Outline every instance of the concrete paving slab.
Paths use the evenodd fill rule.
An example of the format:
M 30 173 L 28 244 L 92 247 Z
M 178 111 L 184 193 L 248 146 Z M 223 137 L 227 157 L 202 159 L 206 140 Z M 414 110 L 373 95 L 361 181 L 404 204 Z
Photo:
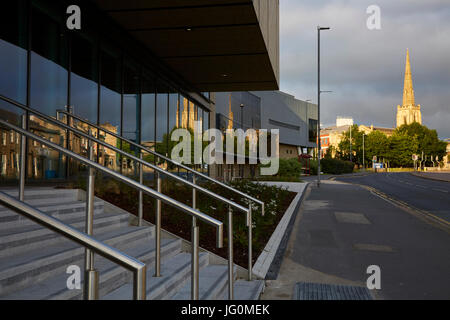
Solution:
M 366 218 L 364 214 L 359 213 L 345 212 L 335 212 L 335 216 L 338 222 L 342 223 L 363 224 L 364 224 L 368 225 L 372 223 Z

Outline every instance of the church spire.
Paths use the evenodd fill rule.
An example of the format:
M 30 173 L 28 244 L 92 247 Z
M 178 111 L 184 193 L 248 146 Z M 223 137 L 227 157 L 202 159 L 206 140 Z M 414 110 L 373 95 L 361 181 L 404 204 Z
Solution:
M 405 74 L 404 84 L 403 101 L 403 106 L 411 105 L 414 106 L 415 104 L 415 100 L 413 86 L 411 68 L 410 64 L 409 49 L 407 49 L 406 63 Z

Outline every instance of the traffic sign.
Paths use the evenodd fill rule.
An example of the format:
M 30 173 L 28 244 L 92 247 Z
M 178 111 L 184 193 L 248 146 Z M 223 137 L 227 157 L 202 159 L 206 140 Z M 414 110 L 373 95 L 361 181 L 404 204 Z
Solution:
M 374 163 L 373 166 L 374 169 L 383 169 L 384 166 L 383 163 Z

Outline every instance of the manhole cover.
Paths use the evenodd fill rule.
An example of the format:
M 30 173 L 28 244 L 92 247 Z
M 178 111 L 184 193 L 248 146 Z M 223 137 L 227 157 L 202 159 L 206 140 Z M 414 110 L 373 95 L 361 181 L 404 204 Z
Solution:
M 338 285 L 334 285 L 315 283 L 307 283 L 301 282 L 296 284 L 295 288 L 294 297 L 293 295 L 294 300 L 374 300 L 369 291 L 366 287 L 350 286 Z

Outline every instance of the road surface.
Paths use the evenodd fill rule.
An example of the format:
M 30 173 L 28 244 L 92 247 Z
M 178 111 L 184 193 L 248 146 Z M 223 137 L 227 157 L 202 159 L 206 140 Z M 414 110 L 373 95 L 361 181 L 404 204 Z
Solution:
M 372 187 L 378 190 L 392 198 L 406 203 L 415 208 L 425 211 L 439 219 L 444 220 L 450 227 L 450 182 L 440 181 L 427 179 L 415 176 L 409 173 L 379 173 L 375 174 L 370 174 L 363 176 L 337 176 L 334 180 L 365 185 Z
M 364 286 L 369 276 L 366 269 L 373 264 L 381 268 L 381 290 L 371 290 L 376 299 L 450 299 L 450 233 L 424 221 L 395 204 L 358 185 L 329 180 L 323 182 L 320 188 L 311 183 L 303 202 L 293 228 L 277 279 L 267 282 L 267 287 L 261 299 L 292 299 L 295 283 L 302 282 Z M 354 178 L 345 178 L 352 182 L 370 184 L 394 193 L 416 199 L 415 203 L 436 211 L 444 211 L 442 204 L 432 205 L 422 197 L 419 191 L 424 191 L 435 201 L 449 201 L 445 192 L 438 193 L 432 189 L 446 188 L 438 183 L 411 178 L 406 174 L 397 175 L 378 175 Z M 413 185 L 404 188 L 400 186 L 407 181 Z M 418 189 L 414 184 L 427 186 L 425 190 Z

